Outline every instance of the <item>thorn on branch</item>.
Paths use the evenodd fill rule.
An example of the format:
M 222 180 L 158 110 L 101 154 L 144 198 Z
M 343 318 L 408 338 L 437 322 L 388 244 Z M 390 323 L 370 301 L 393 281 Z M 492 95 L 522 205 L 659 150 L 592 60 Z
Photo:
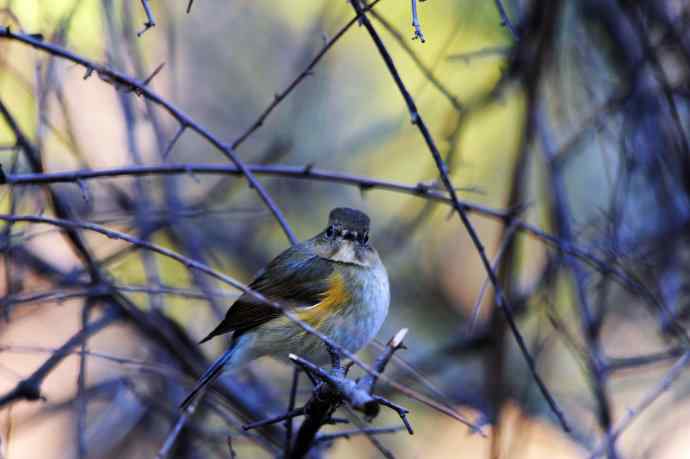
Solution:
M 88 186 L 84 180 L 78 179 L 76 182 L 79 187 L 82 197 L 85 203 L 90 203 L 90 195 L 89 191 Z
M 148 85 L 157 74 L 162 70 L 165 65 L 165 62 L 163 62 L 157 66 L 155 70 L 151 73 L 151 75 L 144 80 L 143 83 L 144 86 Z M 142 94 L 137 94 L 140 95 Z

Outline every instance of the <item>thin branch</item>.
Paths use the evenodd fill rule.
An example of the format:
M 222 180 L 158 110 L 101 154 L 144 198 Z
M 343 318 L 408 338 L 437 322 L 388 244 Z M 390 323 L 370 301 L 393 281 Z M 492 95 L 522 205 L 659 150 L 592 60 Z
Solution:
M 180 414 L 156 456 L 156 459 L 166 459 L 170 454 L 180 433 L 190 419 L 196 408 L 196 406 L 200 401 L 199 397 L 193 401 L 191 405 Z
M 80 345 L 88 337 L 100 331 L 111 324 L 118 319 L 118 315 L 111 311 L 98 320 L 89 323 L 88 327 L 83 328 L 69 339 L 59 348 L 36 370 L 28 377 L 19 382 L 14 388 L 0 398 L 0 408 L 9 403 L 19 400 L 35 401 L 43 398 L 41 394 L 41 386 L 44 380 L 51 371 L 66 357 L 72 352 L 73 348 Z
M 379 440 L 376 436 L 366 431 L 369 429 L 366 426 L 365 421 L 361 419 L 358 415 L 353 409 L 346 405 L 345 404 L 344 408 L 347 413 L 354 423 L 358 428 L 366 437 L 369 442 L 379 451 L 384 458 L 389 459 L 396 459 L 392 452 L 385 447 Z
M 390 426 L 392 427 L 368 428 L 347 430 L 325 434 L 320 434 L 314 439 L 314 444 L 325 442 L 328 442 L 343 438 L 349 439 L 354 436 L 365 435 L 376 435 L 392 433 L 396 433 L 406 429 L 404 426 Z
M 611 449 L 618 438 L 632 423 L 635 419 L 665 392 L 669 389 L 672 384 L 679 378 L 690 362 L 690 352 L 686 352 L 673 366 L 659 383 L 644 397 L 640 401 L 635 407 L 628 410 L 623 418 L 606 435 L 604 440 L 589 457 L 589 459 L 595 459 L 603 455 L 607 450 Z
M 188 268 L 197 270 L 236 288 L 262 302 L 281 311 L 284 316 L 306 332 L 317 337 L 325 344 L 335 349 L 341 354 L 349 359 L 366 372 L 373 374 L 403 394 L 455 419 L 463 423 L 467 422 L 453 410 L 439 404 L 427 397 L 394 381 L 372 368 L 351 352 L 336 343 L 330 338 L 302 320 L 294 312 L 284 307 L 280 302 L 271 301 L 258 292 L 249 288 L 233 278 L 213 269 L 202 263 L 181 255 L 174 251 L 155 244 L 144 241 L 128 234 L 106 228 L 92 223 L 37 216 L 28 216 L 6 215 L 0 214 L 0 220 L 11 222 L 22 222 L 47 224 L 65 228 L 89 230 L 103 235 L 109 238 L 123 240 L 135 246 L 158 253 L 182 264 Z M 128 312 L 134 313 L 135 309 L 129 307 Z M 124 297 L 119 298 L 125 302 Z
M 497 306 L 502 310 L 523 356 L 538 387 L 553 413 L 554 413 L 565 431 L 569 433 L 570 429 L 563 413 L 538 373 L 536 369 L 536 365 L 518 328 L 513 317 L 512 309 L 504 295 L 495 273 L 487 256 L 484 247 L 468 217 L 465 207 L 460 203 L 455 189 L 450 180 L 447 167 L 423 119 L 420 114 L 412 97 L 403 82 L 391 57 L 381 39 L 366 15 L 362 15 L 362 21 L 386 65 L 407 106 L 413 124 L 417 126 L 437 166 L 443 183 L 457 212 L 462 223 L 466 229 L 477 251 L 494 288 Z M 358 0 L 352 0 L 351 4 L 359 15 L 363 12 Z
M 294 354 L 290 354 L 289 358 L 306 372 L 320 381 L 315 388 L 310 399 L 304 406 L 304 413 L 306 417 L 297 434 L 294 447 L 287 457 L 294 458 L 301 458 L 306 456 L 316 442 L 317 435 L 322 426 L 328 423 L 336 409 L 343 404 L 349 411 L 353 409 L 363 412 L 368 419 L 372 419 L 378 415 L 380 405 L 387 406 L 398 413 L 407 429 L 412 435 L 412 429 L 406 416 L 409 411 L 381 397 L 371 395 L 376 381 L 376 376 L 365 375 L 356 382 L 347 378 L 347 368 L 341 366 L 340 356 L 334 348 L 328 347 L 332 362 L 332 369 L 328 371 Z M 403 328 L 391 339 L 385 349 L 378 357 L 373 365 L 376 372 L 381 373 L 394 353 L 403 347 L 402 342 L 408 330 Z M 392 454 L 369 435 L 367 436 L 387 458 L 393 458 Z
M 265 189 L 256 179 L 237 156 L 233 148 L 222 141 L 203 126 L 193 120 L 190 116 L 156 93 L 141 82 L 122 73 L 91 61 L 54 44 L 45 43 L 31 35 L 12 32 L 6 27 L 0 27 L 0 38 L 5 38 L 17 41 L 83 66 L 87 71 L 85 78 L 95 71 L 101 79 L 112 84 L 117 87 L 130 90 L 143 96 L 155 104 L 163 108 L 182 125 L 185 125 L 196 132 L 215 147 L 239 169 L 247 180 L 250 187 L 255 189 L 264 203 L 271 211 L 291 243 L 296 244 L 298 240 L 285 219 L 282 213 Z
M 331 38 L 309 63 L 306 67 L 283 91 L 276 93 L 272 102 L 268 105 L 251 126 L 232 143 L 231 147 L 233 150 L 237 148 L 252 134 L 263 125 L 266 119 L 271 113 L 307 76 L 311 75 L 314 68 L 318 63 L 332 47 L 360 18 L 363 13 L 359 13 L 349 21 Z M 369 5 L 364 10 L 370 9 L 381 0 L 376 0 Z
M 298 391 L 300 370 L 296 367 L 293 370 L 293 375 L 288 404 L 288 412 L 292 411 L 295 407 L 297 391 Z M 285 439 L 284 452 L 285 457 L 289 457 L 292 443 L 293 425 L 293 418 L 290 417 L 285 420 L 286 435 Z
M 582 333 L 588 345 L 587 362 L 589 370 L 592 376 L 593 388 L 598 407 L 598 420 L 603 430 L 607 431 L 611 426 L 612 418 L 610 405 L 606 385 L 606 376 L 603 352 L 599 338 L 601 326 L 600 319 L 594 317 L 586 288 L 586 274 L 576 259 L 568 254 L 563 254 L 563 262 L 570 272 L 575 289 L 576 302 L 579 314 Z M 571 211 L 566 198 L 562 173 L 561 169 L 553 167 L 555 155 L 555 150 L 552 142 L 544 108 L 538 104 L 536 118 L 537 129 L 541 138 L 542 150 L 549 168 L 549 179 L 551 203 L 550 211 L 559 239 L 567 243 L 573 240 L 573 233 L 571 225 Z M 610 452 L 611 459 L 618 457 L 617 452 L 613 448 Z
M 24 185 L 58 183 L 76 183 L 81 180 L 125 176 L 177 174 L 215 174 L 242 175 L 241 169 L 231 165 L 184 163 L 186 164 L 169 164 L 146 166 L 131 166 L 119 168 L 48 173 L 42 174 L 5 174 L 6 183 L 13 185 Z M 305 166 L 261 165 L 246 165 L 254 174 L 278 176 L 335 183 L 358 187 L 363 190 L 377 189 L 407 194 L 424 199 L 432 200 L 453 206 L 453 200 L 445 193 L 437 190 L 424 183 L 409 185 L 403 183 L 341 173 Z M 523 231 L 556 248 L 583 260 L 603 274 L 610 274 L 632 292 L 641 295 L 653 304 L 659 305 L 659 300 L 648 288 L 619 268 L 596 256 L 589 250 L 574 244 L 565 242 L 535 226 L 515 218 L 512 211 L 500 210 L 456 199 L 466 213 L 475 213 L 505 222 L 512 222 L 518 230 Z
M 422 44 L 426 41 L 422 31 L 417 9 L 417 0 L 411 0 L 412 24 L 414 30 L 414 34 L 413 39 L 419 39 Z
M 403 348 L 404 348 L 403 341 L 408 332 L 408 328 L 403 328 L 387 343 L 383 351 L 377 358 L 373 365 L 373 367 L 377 372 L 382 373 L 395 352 Z M 369 393 L 372 393 L 377 380 L 376 374 L 367 374 L 360 379 L 357 384 L 359 388 Z
M 501 20 L 501 25 L 509 30 L 515 41 L 519 41 L 519 35 L 516 28 L 513 23 L 510 19 L 504 7 L 502 0 L 495 0 L 496 7 L 500 16 Z
M 156 26 L 155 19 L 149 5 L 149 0 L 141 0 L 142 5 L 147 19 L 145 23 L 144 22 L 144 27 L 141 31 L 137 33 L 137 36 L 140 37 L 148 30 Z
M 248 424 L 242 426 L 242 429 L 246 431 L 261 427 L 272 424 L 278 423 L 282 421 L 292 419 L 296 417 L 301 416 L 305 414 L 305 408 L 303 407 L 301 408 L 288 410 L 286 413 Z
M 185 124 L 181 124 L 172 139 L 167 146 L 162 156 L 164 160 L 168 158 L 172 150 L 177 142 L 183 134 L 187 127 Z
M 452 93 L 450 89 L 435 76 L 431 68 L 426 65 L 412 48 L 403 36 L 384 16 L 375 9 L 371 9 L 369 14 L 377 20 L 391 35 L 400 46 L 408 55 L 413 61 L 423 75 L 451 104 L 455 110 L 459 112 L 464 110 L 464 106 L 457 96 Z

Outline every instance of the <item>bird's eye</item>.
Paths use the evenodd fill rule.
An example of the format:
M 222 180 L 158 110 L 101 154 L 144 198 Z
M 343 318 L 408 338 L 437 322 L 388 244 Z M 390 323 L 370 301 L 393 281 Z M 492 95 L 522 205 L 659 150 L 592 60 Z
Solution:
M 326 235 L 328 238 L 332 238 L 334 234 L 334 228 L 331 226 L 329 226 L 326 231 Z
M 364 232 L 366 233 L 363 233 L 360 239 L 360 240 L 362 244 L 366 244 L 368 242 L 369 238 L 368 233 Z

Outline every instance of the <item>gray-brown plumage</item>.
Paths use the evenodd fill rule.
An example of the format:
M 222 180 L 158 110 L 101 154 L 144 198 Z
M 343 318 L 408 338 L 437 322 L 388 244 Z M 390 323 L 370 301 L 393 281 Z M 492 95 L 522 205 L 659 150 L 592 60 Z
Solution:
M 249 286 L 251 290 L 295 313 L 298 318 L 313 327 L 350 352 L 356 352 L 375 336 L 387 314 L 390 295 L 387 273 L 376 251 L 369 242 L 369 218 L 362 212 L 347 208 L 337 208 L 330 212 L 328 227 L 310 239 L 290 247 L 271 261 Z M 201 343 L 224 333 L 233 333 L 232 345 L 202 376 L 194 389 L 183 403 L 185 407 L 199 390 L 214 380 L 226 366 L 235 367 L 264 355 L 283 357 L 294 353 L 318 362 L 327 360 L 326 348 L 319 338 L 308 333 L 274 307 L 264 303 L 249 294 L 243 294 L 229 309 L 221 322 Z

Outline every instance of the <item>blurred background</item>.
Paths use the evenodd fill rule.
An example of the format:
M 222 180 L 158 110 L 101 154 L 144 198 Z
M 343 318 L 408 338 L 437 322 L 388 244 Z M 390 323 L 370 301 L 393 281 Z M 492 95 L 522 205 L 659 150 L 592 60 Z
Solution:
M 0 308 L 0 456 L 7 458 L 231 457 L 228 436 L 238 458 L 281 457 L 284 427 L 244 432 L 241 425 L 286 412 L 294 370 L 288 365 L 265 358 L 223 380 L 167 444 L 181 415 L 176 408 L 204 367 L 228 345 L 222 338 L 197 346 L 240 291 L 163 255 L 79 227 L 9 219 L 19 215 L 93 223 L 175 251 L 245 283 L 291 242 L 257 192 L 236 174 L 175 173 L 108 177 L 40 184 L 38 177 L 49 173 L 197 163 L 233 165 L 214 142 L 228 146 L 243 163 L 266 167 L 257 177 L 300 240 L 323 230 L 330 208 L 349 205 L 367 212 L 372 220 L 372 240 L 390 272 L 392 309 L 377 342 L 359 354 L 369 363 L 399 328 L 409 328 L 405 346 L 385 370 L 388 377 L 481 427 L 481 433 L 381 382 L 376 391 L 408 408 L 415 435 L 400 431 L 375 437 L 394 457 L 609 458 L 688 458 L 690 411 L 687 326 L 690 315 L 690 178 L 689 131 L 690 9 L 685 1 L 565 0 L 432 0 L 417 4 L 424 40 L 414 39 L 410 2 L 381 0 L 367 13 L 426 123 L 497 276 L 506 301 L 501 308 L 474 243 L 449 202 L 438 169 L 367 29 L 356 22 L 351 2 L 238 0 L 216 4 L 179 2 L 0 0 L 0 51 L 0 161 L 5 177 L 0 188 L 2 263 Z M 22 33 L 133 78 L 181 111 L 172 113 L 104 71 L 91 72 L 73 60 L 33 47 L 10 34 Z M 356 434 L 348 439 L 321 439 L 312 450 L 313 457 L 381 457 L 372 439 Z M 383 410 L 370 427 L 399 427 L 397 415 Z M 297 392 L 298 405 L 309 398 L 312 385 L 303 377 Z M 541 391 L 527 363 L 525 348 L 545 386 Z M 35 386 L 44 400 L 29 401 L 26 380 Z M 322 434 L 354 428 L 325 425 Z M 147 30 L 146 4 L 157 24 Z M 333 173 L 318 181 L 308 171 Z M 306 70 L 293 91 L 283 93 Z M 259 116 L 276 101 L 265 121 Z M 516 329 L 526 346 L 517 346 Z

